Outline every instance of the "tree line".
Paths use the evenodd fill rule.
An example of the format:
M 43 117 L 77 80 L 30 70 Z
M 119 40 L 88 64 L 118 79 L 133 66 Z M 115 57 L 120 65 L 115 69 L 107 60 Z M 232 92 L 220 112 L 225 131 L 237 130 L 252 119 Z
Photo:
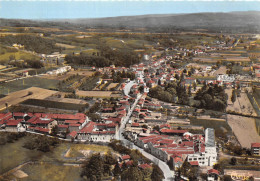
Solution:
M 193 106 L 198 108 L 202 108 L 209 109 L 217 111 L 225 111 L 227 104 L 228 97 L 224 90 L 224 88 L 216 84 L 215 85 L 211 84 L 206 85 L 205 83 L 202 88 L 197 91 L 193 101 L 190 101 L 192 87 L 195 91 L 196 87 L 196 83 L 191 86 L 186 87 L 185 85 L 181 83 L 181 78 L 180 81 L 176 83 L 175 82 L 167 83 L 163 87 L 159 85 L 155 87 L 150 89 L 149 94 L 149 96 L 153 97 L 165 102 L 175 103 Z
M 137 54 L 133 51 L 126 49 L 113 49 L 107 46 L 100 46 L 98 47 L 100 51 L 101 52 L 95 53 L 97 54 L 90 55 L 83 53 L 79 54 L 81 55 L 70 54 L 65 57 L 65 61 L 67 61 L 67 63 L 81 65 L 93 66 L 100 67 L 106 67 L 111 65 L 128 67 L 133 64 L 139 63 L 140 59 Z
M 138 163 L 150 163 L 150 161 L 146 158 L 138 151 L 129 149 L 121 145 L 119 141 L 113 141 L 108 145 L 113 148 L 113 150 L 118 152 L 122 154 L 126 154 L 130 155 L 130 158 L 133 164 L 128 165 L 124 162 L 120 165 L 113 155 L 109 151 L 106 155 L 97 154 L 93 154 L 83 166 L 81 176 L 84 180 L 95 181 L 103 180 L 108 177 L 113 175 L 116 180 L 120 179 L 126 181 L 141 181 L 145 180 L 160 181 L 164 178 L 163 173 L 157 165 L 153 164 L 151 169 L 142 169 L 138 167 Z

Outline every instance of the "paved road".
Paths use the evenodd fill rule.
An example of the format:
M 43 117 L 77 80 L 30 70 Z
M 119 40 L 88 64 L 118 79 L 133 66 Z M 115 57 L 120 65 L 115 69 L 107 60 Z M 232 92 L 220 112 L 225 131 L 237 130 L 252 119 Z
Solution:
M 173 175 L 174 177 L 174 171 L 171 171 L 168 165 L 164 162 L 160 160 L 154 156 L 149 153 L 148 153 L 141 148 L 135 145 L 131 142 L 128 140 L 124 139 L 123 141 L 125 144 L 126 145 L 131 145 L 131 149 L 136 149 L 140 151 L 145 157 L 149 159 L 153 162 L 158 165 L 163 172 L 165 179 L 163 180 L 167 181 L 172 180 L 174 179 Z
M 141 96 L 140 94 L 136 99 L 134 103 L 131 107 L 131 108 L 128 113 L 124 120 L 122 121 L 120 126 L 119 128 L 118 135 L 115 136 L 120 140 L 123 140 L 124 138 L 122 135 L 122 134 L 125 130 L 125 126 L 126 124 L 129 120 L 131 116 L 134 109 L 135 109 L 136 105 L 138 102 Z
M 143 155 L 158 165 L 163 172 L 164 174 L 165 179 L 163 179 L 167 181 L 169 180 L 173 180 L 173 178 L 174 172 L 170 170 L 169 166 L 164 162 L 158 159 L 154 156 L 148 153 L 141 148 L 138 147 L 128 140 L 126 140 L 122 134 L 125 130 L 125 126 L 126 124 L 129 120 L 131 116 L 134 109 L 135 109 L 136 105 L 141 97 L 141 95 L 139 95 L 136 99 L 134 103 L 128 113 L 124 120 L 122 121 L 117 135 L 116 136 L 117 138 L 125 143 L 125 145 L 133 145 L 131 146 L 132 148 L 130 149 L 136 149 L 140 151 Z M 125 87 L 124 91 L 125 95 L 128 95 L 129 92 L 134 83 L 134 81 L 130 81 Z M 140 78 L 143 79 L 143 76 Z
M 126 85 L 124 89 L 124 93 L 126 96 L 130 96 L 128 95 L 129 93 L 131 88 L 135 83 L 135 81 L 131 81 L 127 84 Z

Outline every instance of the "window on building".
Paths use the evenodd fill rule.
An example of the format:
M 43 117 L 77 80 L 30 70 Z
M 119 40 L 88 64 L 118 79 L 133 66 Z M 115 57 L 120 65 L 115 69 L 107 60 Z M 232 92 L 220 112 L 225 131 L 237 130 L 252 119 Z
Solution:
M 197 160 L 197 158 L 194 158 L 194 160 Z

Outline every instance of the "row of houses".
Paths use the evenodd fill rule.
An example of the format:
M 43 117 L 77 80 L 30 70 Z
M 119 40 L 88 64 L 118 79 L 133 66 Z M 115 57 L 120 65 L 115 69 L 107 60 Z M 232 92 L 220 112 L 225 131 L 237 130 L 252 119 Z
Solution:
M 215 138 L 214 129 L 208 128 L 205 131 L 205 135 L 192 134 L 185 130 L 172 130 L 172 134 L 168 135 L 163 133 L 161 135 L 155 134 L 151 134 L 148 136 L 142 137 L 138 136 L 135 140 L 135 144 L 165 162 L 169 162 L 174 169 L 181 167 L 184 161 L 188 161 L 191 165 L 196 166 L 213 166 L 217 161 L 217 154 L 215 142 Z

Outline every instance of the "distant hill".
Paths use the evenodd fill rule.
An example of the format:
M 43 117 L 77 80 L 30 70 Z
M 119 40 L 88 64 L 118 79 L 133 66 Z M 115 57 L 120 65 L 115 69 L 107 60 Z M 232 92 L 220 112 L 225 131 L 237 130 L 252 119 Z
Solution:
M 203 13 L 181 14 L 150 15 L 130 16 L 112 17 L 104 18 L 82 19 L 68 19 L 36 21 L 28 20 L 19 20 L 19 22 L 16 20 L 0 19 L 0 25 L 3 26 L 13 26 L 18 23 L 21 27 L 23 25 L 40 26 L 58 26 L 65 27 L 69 28 L 69 25 L 73 25 L 73 27 L 82 28 L 145 28 L 152 31 L 172 29 L 179 30 L 189 30 L 202 28 L 211 31 L 239 32 L 244 32 L 253 33 L 260 32 L 260 11 L 248 11 L 246 12 L 215 13 Z

